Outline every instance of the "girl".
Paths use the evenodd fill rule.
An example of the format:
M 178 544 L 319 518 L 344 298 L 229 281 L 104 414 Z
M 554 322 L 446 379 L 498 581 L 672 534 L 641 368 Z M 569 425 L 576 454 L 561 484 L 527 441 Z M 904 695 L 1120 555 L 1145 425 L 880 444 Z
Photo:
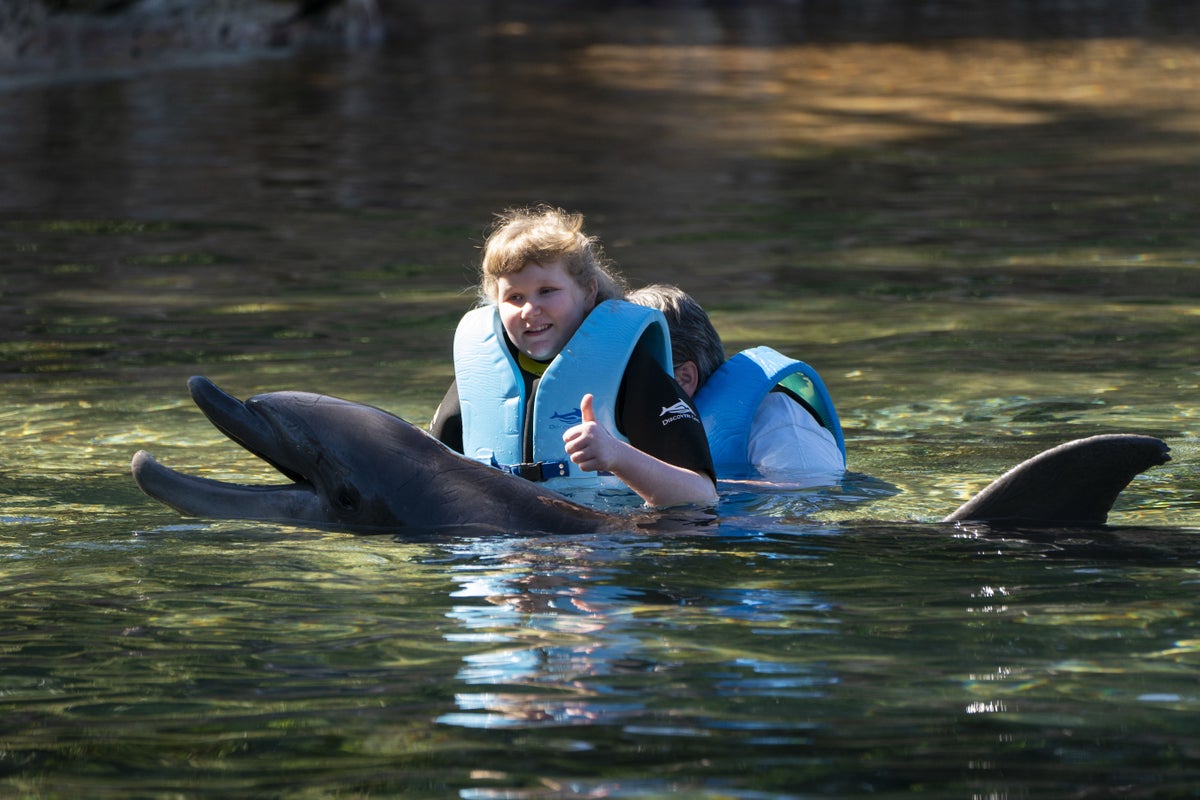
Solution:
M 690 400 L 671 375 L 669 336 L 662 313 L 624 302 L 624 283 L 610 270 L 597 239 L 582 233 L 583 217 L 549 206 L 504 211 L 486 242 L 481 267 L 480 306 L 463 317 L 455 336 L 455 381 L 431 422 L 432 433 L 455 450 L 534 480 L 545 480 L 559 487 L 623 484 L 652 506 L 715 503 L 715 478 L 704 430 Z

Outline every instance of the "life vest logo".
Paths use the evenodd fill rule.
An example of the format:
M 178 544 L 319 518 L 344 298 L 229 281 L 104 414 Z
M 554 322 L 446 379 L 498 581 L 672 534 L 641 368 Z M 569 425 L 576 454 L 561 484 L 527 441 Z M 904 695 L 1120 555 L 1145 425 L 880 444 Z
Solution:
M 689 405 L 681 399 L 671 406 L 662 408 L 660 415 L 660 421 L 662 426 L 666 426 L 674 422 L 684 419 L 698 420 L 698 418 Z
M 576 408 L 565 413 L 557 412 L 551 415 L 551 420 L 556 422 L 565 423 L 569 428 L 582 423 L 582 413 L 580 409 Z

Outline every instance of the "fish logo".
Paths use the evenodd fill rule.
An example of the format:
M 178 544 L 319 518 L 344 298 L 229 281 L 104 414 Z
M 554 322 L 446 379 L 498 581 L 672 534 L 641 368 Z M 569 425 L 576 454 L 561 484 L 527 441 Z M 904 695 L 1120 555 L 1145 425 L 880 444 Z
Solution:
M 661 426 L 665 427 L 679 420 L 693 420 L 698 421 L 698 417 L 688 403 L 685 400 L 681 399 L 674 404 L 668 407 L 663 407 L 660 416 L 660 422 Z
M 551 420 L 564 423 L 568 426 L 574 426 L 582 423 L 582 413 L 579 407 L 564 413 L 558 411 L 551 415 Z
M 671 415 L 691 414 L 691 409 L 685 401 L 681 399 L 676 403 L 669 407 L 663 407 L 659 418 Z

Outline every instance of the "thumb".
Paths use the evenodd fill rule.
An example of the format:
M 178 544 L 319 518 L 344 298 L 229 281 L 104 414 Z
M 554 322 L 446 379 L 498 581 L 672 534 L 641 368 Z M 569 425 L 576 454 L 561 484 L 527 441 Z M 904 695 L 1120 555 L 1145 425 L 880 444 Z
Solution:
M 581 422 L 595 422 L 596 420 L 593 403 L 594 399 L 593 394 L 589 393 L 583 396 L 580 409 L 582 416 Z

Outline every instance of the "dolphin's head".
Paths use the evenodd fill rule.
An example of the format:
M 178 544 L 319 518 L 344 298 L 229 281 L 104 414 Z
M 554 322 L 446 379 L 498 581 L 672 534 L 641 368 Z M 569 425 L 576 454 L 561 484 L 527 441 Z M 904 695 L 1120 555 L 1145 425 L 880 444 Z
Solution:
M 380 409 L 324 395 L 289 391 L 258 395 L 244 402 L 223 391 L 205 377 L 193 377 L 188 384 L 195 403 L 222 433 L 277 469 L 289 482 L 276 485 L 242 485 L 183 474 L 158 463 L 149 453 L 140 450 L 132 459 L 132 476 L 145 493 L 189 516 L 271 521 L 363 532 L 393 532 L 403 528 L 430 529 L 448 526 L 485 525 L 517 531 L 532 527 L 542 530 L 595 530 L 612 524 L 607 516 L 571 503 L 556 494 L 452 452 L 428 433 Z
M 352 529 L 392 529 L 411 524 L 421 526 L 428 520 L 419 502 L 405 509 L 404 497 L 414 498 L 403 486 L 409 480 L 422 480 L 427 474 L 428 452 L 446 449 L 426 433 L 383 411 L 328 396 L 299 392 L 278 392 L 256 396 L 244 402 L 228 394 L 204 377 L 193 377 L 188 384 L 195 403 L 222 433 L 277 469 L 290 482 L 277 485 L 240 485 L 187 475 L 160 465 L 148 452 L 137 452 L 132 461 L 133 478 L 146 493 L 186 514 L 204 517 L 268 520 Z

